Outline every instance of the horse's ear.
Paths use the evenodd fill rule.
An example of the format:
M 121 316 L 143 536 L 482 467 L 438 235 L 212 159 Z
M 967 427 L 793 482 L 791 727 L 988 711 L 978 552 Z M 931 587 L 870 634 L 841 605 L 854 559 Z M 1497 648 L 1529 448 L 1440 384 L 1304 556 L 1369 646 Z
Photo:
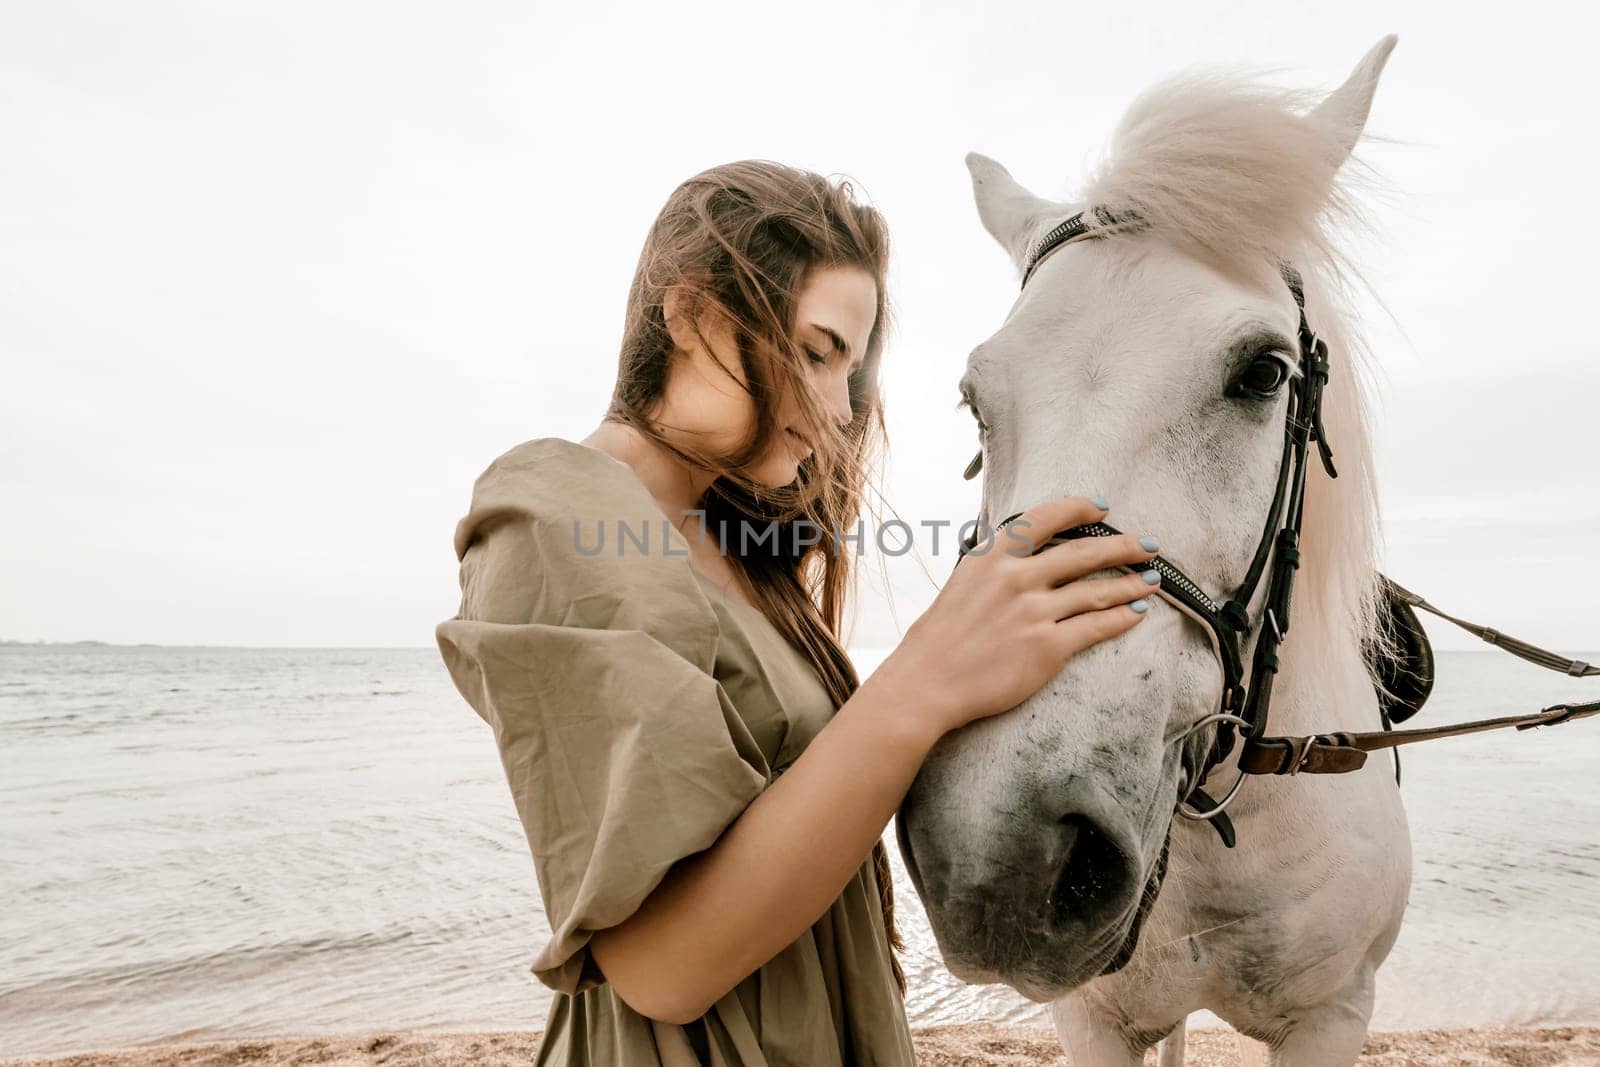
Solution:
M 1036 196 L 1018 183 L 1000 163 L 977 152 L 969 152 L 965 159 L 970 172 L 977 209 L 984 227 L 1005 248 L 1020 272 L 1035 237 L 1042 233 L 1044 225 L 1070 214 L 1070 208 Z
M 1328 126 L 1334 137 L 1337 151 L 1336 166 L 1341 165 L 1354 147 L 1365 127 L 1379 78 L 1398 39 L 1396 34 L 1389 34 L 1378 41 L 1360 61 L 1344 83 L 1332 92 L 1310 113 L 1309 117 Z

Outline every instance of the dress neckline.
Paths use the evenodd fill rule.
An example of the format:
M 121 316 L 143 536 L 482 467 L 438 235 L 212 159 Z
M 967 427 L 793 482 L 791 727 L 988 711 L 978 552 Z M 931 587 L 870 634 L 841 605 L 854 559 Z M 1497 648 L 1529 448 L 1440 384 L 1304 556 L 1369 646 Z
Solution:
M 600 449 L 556 436 L 542 439 L 581 449 L 602 457 L 620 470 L 621 475 L 628 479 L 636 489 L 648 499 L 667 524 L 667 528 L 688 544 L 682 533 L 671 523 L 671 519 L 658 505 L 653 495 L 631 466 Z M 782 632 L 760 608 L 741 597 L 728 592 L 721 583 L 695 566 L 691 557 L 685 557 L 686 564 L 697 579 L 716 590 L 721 601 L 734 603 L 756 616 L 773 632 L 782 636 Z

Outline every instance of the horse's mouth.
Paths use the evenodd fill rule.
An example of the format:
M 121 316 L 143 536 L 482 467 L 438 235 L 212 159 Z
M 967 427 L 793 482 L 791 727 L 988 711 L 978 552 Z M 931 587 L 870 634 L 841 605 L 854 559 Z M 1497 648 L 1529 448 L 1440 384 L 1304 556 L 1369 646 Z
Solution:
M 1109 957 L 1099 976 L 1115 973 L 1127 965 L 1136 950 L 1143 926 L 1157 899 L 1166 870 L 1170 850 L 1171 834 L 1169 825 L 1167 838 L 1137 901 L 1125 938 Z
M 970 968 L 959 976 L 969 982 L 1003 982 L 1030 999 L 1043 1004 L 1055 1000 L 1095 978 L 1113 974 L 1127 966 L 1136 951 L 1143 926 L 1158 897 L 1167 866 L 1170 841 L 1170 834 L 1125 921 L 1127 925 L 1120 937 L 1109 949 L 1101 948 L 1071 961 L 1035 959 L 1020 962 L 1008 971 Z

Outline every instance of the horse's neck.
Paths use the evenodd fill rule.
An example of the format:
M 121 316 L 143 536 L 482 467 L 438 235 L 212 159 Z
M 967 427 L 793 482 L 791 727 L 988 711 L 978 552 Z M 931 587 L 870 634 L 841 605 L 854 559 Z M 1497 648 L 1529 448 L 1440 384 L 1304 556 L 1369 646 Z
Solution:
M 1312 645 L 1314 634 L 1290 630 L 1281 652 L 1282 668 L 1274 683 L 1273 699 L 1270 704 L 1267 731 L 1271 735 L 1300 735 L 1346 731 L 1366 731 L 1380 728 L 1375 694 L 1355 637 L 1346 635 L 1332 642 L 1333 647 L 1319 648 Z

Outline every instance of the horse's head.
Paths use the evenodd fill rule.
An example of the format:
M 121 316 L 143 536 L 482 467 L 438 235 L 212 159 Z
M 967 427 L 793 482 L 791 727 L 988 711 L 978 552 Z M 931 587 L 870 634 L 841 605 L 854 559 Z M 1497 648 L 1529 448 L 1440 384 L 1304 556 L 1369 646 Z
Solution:
M 1336 177 L 1364 127 L 1374 89 L 1395 38 L 1374 46 L 1345 84 L 1306 110 L 1304 95 L 1209 75 L 1176 79 L 1141 98 L 1120 127 L 1109 164 L 1076 203 L 1046 201 L 1025 190 L 996 162 L 974 153 L 968 160 L 982 222 L 1023 271 L 1040 236 L 1084 207 L 1135 210 L 1146 226 L 1065 245 L 1039 263 L 1001 328 L 972 352 L 960 387 L 981 428 L 985 520 L 991 524 L 1052 495 L 1099 493 L 1112 503 L 1108 521 L 1127 533 L 1158 536 L 1163 554 L 1220 601 L 1240 585 L 1256 553 L 1278 481 L 1290 382 L 1299 373 L 1298 307 L 1279 273 L 1279 260 L 1292 260 L 1305 273 L 1310 321 L 1327 338 L 1338 316 L 1310 290 L 1334 275 L 1329 227 L 1348 222 L 1353 206 Z M 900 844 L 949 968 L 968 982 L 1002 981 L 1035 999 L 1049 999 L 1128 962 L 1164 872 L 1175 810 L 1210 742 L 1210 730 L 1174 744 L 1187 727 L 1217 710 L 1223 683 L 1207 632 L 1159 600 L 1142 626 L 1079 654 L 1021 707 L 950 734 L 931 753 L 899 814 Z M 1314 467 L 1308 480 L 1306 557 L 1323 570 L 1297 593 L 1297 615 L 1359 612 L 1361 579 L 1334 580 L 1370 562 L 1370 509 L 1348 497 L 1331 517 L 1330 482 Z M 1341 455 L 1341 493 L 1370 496 L 1370 463 L 1349 354 L 1343 352 L 1325 414 Z

